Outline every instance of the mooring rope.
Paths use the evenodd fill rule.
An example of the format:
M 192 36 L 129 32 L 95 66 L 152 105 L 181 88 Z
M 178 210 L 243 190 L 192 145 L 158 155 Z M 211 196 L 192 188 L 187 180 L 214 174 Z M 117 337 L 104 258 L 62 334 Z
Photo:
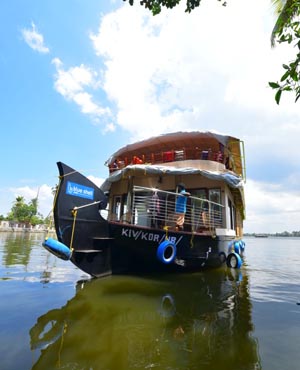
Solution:
M 75 207 L 72 211 L 73 219 L 72 234 L 71 233 L 70 248 L 71 252 L 73 252 L 73 241 L 75 229 L 75 225 L 76 221 L 77 213 L 78 212 L 76 208 Z
M 165 225 L 167 226 L 163 226 L 165 227 L 163 228 L 166 232 L 165 240 L 166 240 L 170 239 L 168 237 L 168 230 L 169 226 Z
M 59 181 L 55 191 L 55 193 L 52 208 L 47 217 L 49 217 L 51 214 L 50 220 L 49 227 L 48 225 L 47 233 L 45 239 L 46 241 L 49 237 L 50 231 L 52 229 L 54 217 L 54 210 L 57 200 L 59 191 L 62 181 L 63 178 L 70 175 L 75 173 L 79 171 L 74 170 L 62 176 L 58 176 Z

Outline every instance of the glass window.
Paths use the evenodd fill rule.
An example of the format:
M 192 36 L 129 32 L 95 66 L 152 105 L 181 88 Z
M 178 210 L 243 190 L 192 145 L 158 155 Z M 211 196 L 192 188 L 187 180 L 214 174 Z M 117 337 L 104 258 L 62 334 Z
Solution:
M 210 203 L 210 214 L 214 221 L 216 227 L 217 226 L 221 226 L 222 222 L 222 207 L 217 204 L 221 204 L 221 193 L 220 189 L 209 189 L 209 201 L 214 203 Z
M 113 211 L 114 217 L 116 221 L 119 221 L 121 216 L 121 196 L 115 196 L 114 199 Z

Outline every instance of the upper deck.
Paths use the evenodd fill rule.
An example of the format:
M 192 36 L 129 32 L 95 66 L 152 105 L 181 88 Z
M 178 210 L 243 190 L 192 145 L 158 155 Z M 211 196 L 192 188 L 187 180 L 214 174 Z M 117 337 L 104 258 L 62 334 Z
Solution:
M 245 179 L 245 163 L 243 142 L 236 138 L 228 136 L 216 134 L 209 132 L 180 132 L 170 134 L 162 135 L 125 146 L 112 155 L 106 163 L 108 165 L 110 174 L 129 165 L 149 164 L 182 167 L 188 167 L 188 166 L 217 171 L 224 171 L 229 170 Z

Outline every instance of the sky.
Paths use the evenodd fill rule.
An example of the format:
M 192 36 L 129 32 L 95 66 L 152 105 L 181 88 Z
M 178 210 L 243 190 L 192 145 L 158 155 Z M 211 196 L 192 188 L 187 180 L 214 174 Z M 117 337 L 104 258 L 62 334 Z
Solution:
M 128 143 L 159 134 L 178 131 L 215 131 L 240 138 L 245 144 L 247 177 L 245 187 L 246 209 L 245 232 L 270 233 L 300 230 L 300 165 L 299 161 L 300 103 L 295 103 L 293 94 L 283 94 L 279 107 L 274 101 L 274 92 L 268 85 L 268 81 L 277 81 L 283 73 L 281 65 L 292 60 L 294 49 L 281 45 L 271 49 L 270 34 L 276 18 L 270 0 L 228 0 L 226 8 L 217 0 L 203 0 L 200 6 L 190 14 L 184 13 L 184 6 L 165 11 L 154 17 L 137 2 L 133 7 L 121 0 L 26 0 L 2 0 L 0 15 L 0 95 L 1 121 L 0 170 L 0 214 L 7 216 L 17 196 L 23 196 L 27 202 L 39 195 L 39 211 L 45 218 L 52 210 L 52 187 L 58 183 L 56 161 L 61 161 L 80 171 L 99 185 L 109 173 L 104 164 L 111 154 Z

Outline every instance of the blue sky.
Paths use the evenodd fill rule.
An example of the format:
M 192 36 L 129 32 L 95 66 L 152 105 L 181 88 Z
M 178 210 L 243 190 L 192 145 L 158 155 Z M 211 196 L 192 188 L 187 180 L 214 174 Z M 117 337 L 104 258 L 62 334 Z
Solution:
M 245 232 L 268 232 L 300 230 L 300 167 L 299 163 L 300 105 L 293 103 L 293 96 L 283 96 L 279 107 L 275 104 L 273 91 L 268 86 L 268 81 L 275 81 L 282 75 L 281 64 L 289 61 L 294 51 L 281 46 L 271 50 L 270 37 L 274 16 L 270 0 L 230 0 L 227 7 L 222 7 L 218 1 L 206 1 L 189 16 L 181 6 L 154 17 L 139 5 L 132 7 L 120 0 L 108 1 L 94 0 L 39 0 L 3 0 L 1 4 L 0 21 L 1 140 L 0 151 L 1 161 L 0 214 L 7 215 L 17 195 L 22 195 L 28 201 L 36 196 L 39 189 L 39 210 L 45 217 L 51 210 L 51 187 L 57 183 L 56 161 L 62 161 L 79 170 L 99 183 L 108 175 L 105 161 L 115 150 L 133 141 L 158 134 L 181 130 L 214 130 L 241 138 L 245 142 L 247 170 Z

